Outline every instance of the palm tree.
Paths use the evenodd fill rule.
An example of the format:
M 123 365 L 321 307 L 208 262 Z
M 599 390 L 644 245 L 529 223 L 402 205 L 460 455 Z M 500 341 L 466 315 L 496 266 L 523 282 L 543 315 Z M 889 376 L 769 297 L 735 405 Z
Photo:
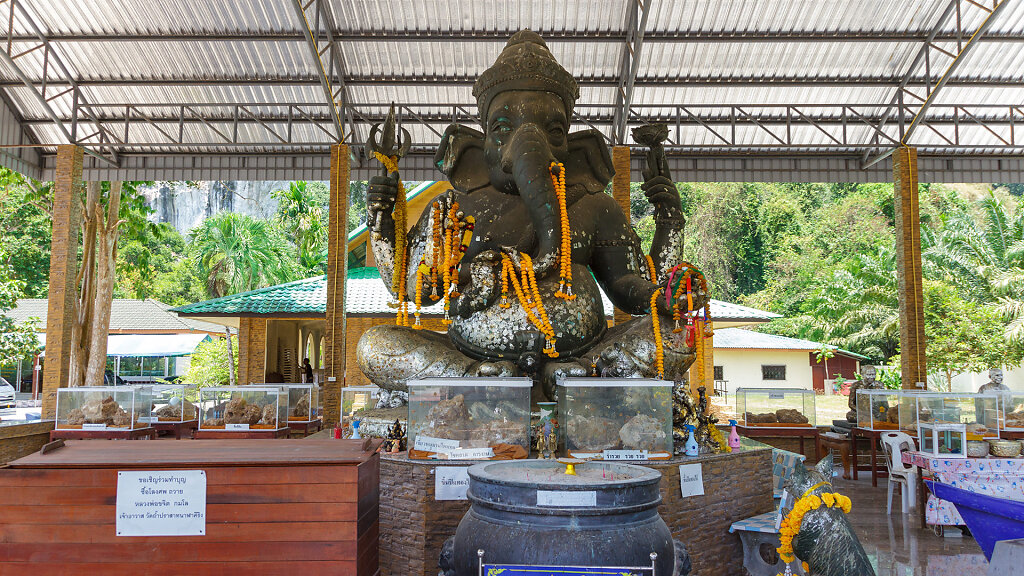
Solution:
M 272 195 L 278 202 L 277 219 L 283 230 L 292 238 L 297 249 L 299 265 L 307 275 L 320 274 L 325 272 L 327 245 L 327 218 L 323 208 L 323 193 L 318 193 L 304 181 L 291 182 L 288 190 L 275 191 Z
M 204 275 L 209 296 L 214 298 L 293 280 L 298 276 L 295 264 L 296 258 L 293 249 L 269 222 L 234 213 L 222 213 L 206 219 L 200 226 L 193 230 L 190 236 L 190 248 L 200 271 Z

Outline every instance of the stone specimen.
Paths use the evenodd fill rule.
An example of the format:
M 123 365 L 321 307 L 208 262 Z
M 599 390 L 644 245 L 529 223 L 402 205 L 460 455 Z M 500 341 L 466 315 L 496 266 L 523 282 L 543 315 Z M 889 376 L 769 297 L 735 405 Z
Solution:
M 666 436 L 661 424 L 657 419 L 645 414 L 638 414 L 631 418 L 619 431 L 619 436 L 625 449 L 653 451 L 660 448 L 664 443 Z
M 809 423 L 809 419 L 797 410 L 795 409 L 780 409 L 776 411 L 775 415 L 779 423 L 804 424 Z
M 263 425 L 272 426 L 279 426 L 283 423 L 278 423 L 278 418 L 277 405 L 273 404 L 267 404 L 262 411 L 261 421 Z
M 575 439 L 577 445 L 569 447 L 584 450 L 601 451 L 607 449 L 616 449 L 621 443 L 618 427 L 613 420 L 597 416 L 588 417 L 581 416 L 573 418 L 569 418 L 567 426 L 569 437 Z
M 72 426 L 79 426 L 85 423 L 85 417 L 81 409 L 77 408 L 70 410 L 66 416 L 66 421 L 67 425 Z
M 471 418 L 465 403 L 465 399 L 464 395 L 460 394 L 453 398 L 439 401 L 438 404 L 431 408 L 427 415 L 426 421 L 429 426 L 434 429 L 451 428 L 462 430 L 467 428 Z
M 67 425 L 78 426 L 85 424 L 103 424 L 114 427 L 128 427 L 132 420 L 130 415 L 116 402 L 111 395 L 104 398 L 94 397 L 86 402 L 79 408 L 70 410 L 66 416 Z
M 1005 423 L 1006 427 L 1020 428 L 1024 426 L 1024 410 L 1019 409 L 1005 415 Z
M 747 425 L 756 424 L 760 424 L 775 423 L 779 421 L 776 413 L 761 413 L 759 414 L 748 412 L 745 415 L 745 420 Z
M 307 391 L 296 403 L 290 416 L 304 419 L 310 417 L 310 395 Z
M 154 411 L 153 414 L 162 420 L 190 420 L 195 418 L 195 406 L 187 400 L 182 402 L 168 404 Z M 182 412 L 184 409 L 184 417 Z
M 259 423 L 262 417 L 262 412 L 259 406 L 248 404 L 245 399 L 238 395 L 234 395 L 228 402 L 224 410 L 224 415 L 223 419 L 225 424 L 244 424 L 255 425 Z

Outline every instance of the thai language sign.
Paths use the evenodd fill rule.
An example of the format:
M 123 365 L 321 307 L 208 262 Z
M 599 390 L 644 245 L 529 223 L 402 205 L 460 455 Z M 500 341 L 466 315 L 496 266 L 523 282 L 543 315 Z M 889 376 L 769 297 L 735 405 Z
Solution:
M 161 470 L 157 471 L 119 471 L 116 498 L 116 535 L 121 536 L 188 536 L 205 535 L 206 515 L 207 478 L 203 470 L 172 471 Z
M 470 481 L 468 473 L 469 467 L 461 466 L 439 466 L 435 468 L 435 500 L 467 500 L 467 493 Z
M 487 576 L 549 576 L 582 575 L 629 576 L 651 575 L 654 571 L 650 568 L 638 568 L 634 569 L 624 568 L 580 567 L 547 566 L 535 565 L 525 565 L 483 564 L 483 573 Z

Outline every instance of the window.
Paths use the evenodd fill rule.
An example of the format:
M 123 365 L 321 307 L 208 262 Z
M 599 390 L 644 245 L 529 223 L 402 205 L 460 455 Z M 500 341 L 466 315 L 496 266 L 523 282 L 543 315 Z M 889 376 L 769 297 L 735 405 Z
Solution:
M 714 366 L 714 377 L 713 375 L 714 380 L 724 380 L 724 373 L 723 366 Z
M 762 365 L 762 380 L 773 380 L 777 381 L 782 380 L 786 380 L 786 365 Z

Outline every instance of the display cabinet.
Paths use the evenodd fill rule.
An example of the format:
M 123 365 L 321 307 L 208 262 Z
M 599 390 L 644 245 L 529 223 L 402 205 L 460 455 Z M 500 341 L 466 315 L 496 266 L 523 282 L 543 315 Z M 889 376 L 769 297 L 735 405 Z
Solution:
M 878 389 L 861 389 L 856 391 L 857 423 L 859 428 L 876 431 L 904 430 L 912 433 L 916 433 L 916 427 L 910 426 L 902 429 L 900 418 L 900 402 L 902 394 L 900 390 Z
M 778 388 L 737 388 L 736 393 L 736 413 L 740 425 L 750 427 L 814 427 L 816 423 L 815 416 L 815 397 L 814 390 Z
M 192 400 L 196 398 L 196 388 L 180 384 L 158 384 L 152 386 L 152 411 L 149 421 L 154 424 L 159 423 L 182 423 L 197 420 L 198 417 L 196 407 Z
M 130 386 L 67 387 L 57 389 L 55 430 L 131 430 L 148 427 L 152 412 L 152 390 L 150 386 L 136 385 Z
M 997 393 L 1000 399 L 1001 430 L 1017 432 L 1024 432 L 1024 392 L 1020 391 L 1006 391 Z
M 901 398 L 901 426 L 928 424 L 965 424 L 967 439 L 979 440 L 983 438 L 994 438 L 999 436 L 999 396 L 994 393 L 971 393 L 916 391 L 905 393 Z M 913 408 L 916 422 L 909 421 L 909 412 Z M 908 413 L 906 417 L 902 416 L 905 409 Z
M 312 422 L 320 419 L 322 412 L 322 407 L 320 403 L 319 384 L 288 384 L 283 386 L 287 389 L 287 422 Z
M 245 431 L 250 430 L 274 430 L 287 427 L 288 417 L 288 389 L 281 386 L 265 386 L 248 385 L 244 386 L 205 387 L 199 390 L 200 423 L 199 430 Z
M 370 410 L 375 408 L 380 390 L 380 388 L 374 385 L 368 385 L 366 386 L 351 386 L 342 388 L 342 425 L 343 433 L 346 438 L 352 434 L 352 424 L 353 420 L 359 420 L 359 416 L 366 410 Z
M 918 439 L 921 451 L 930 455 L 949 458 L 967 458 L 967 428 L 963 423 L 947 422 L 942 423 L 932 422 L 920 422 L 919 426 Z
M 646 379 L 586 378 L 568 378 L 559 382 L 558 394 L 559 408 L 557 417 L 564 422 L 564 435 L 566 451 L 570 457 L 602 459 L 670 459 L 673 452 L 672 413 L 672 382 Z
M 409 458 L 486 459 L 526 458 L 529 454 L 530 396 L 532 381 L 528 378 L 439 378 L 408 381 L 409 399 L 408 439 Z

